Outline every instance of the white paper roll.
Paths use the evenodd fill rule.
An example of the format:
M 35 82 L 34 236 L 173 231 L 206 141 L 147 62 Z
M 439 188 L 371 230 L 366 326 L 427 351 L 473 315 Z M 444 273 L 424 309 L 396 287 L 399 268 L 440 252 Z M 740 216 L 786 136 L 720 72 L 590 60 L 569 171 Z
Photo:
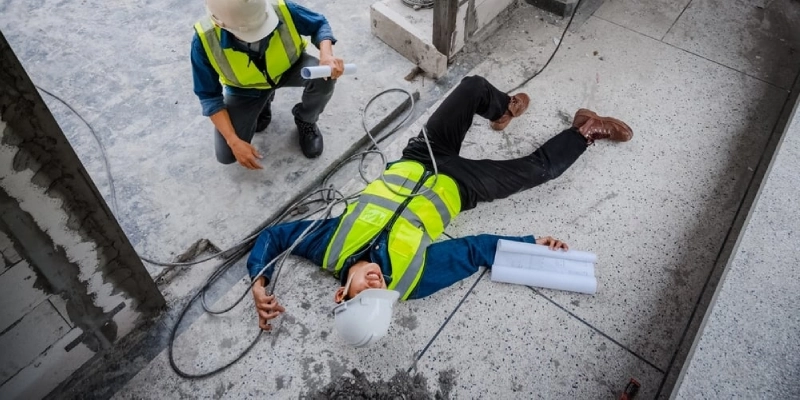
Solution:
M 543 245 L 512 241 L 500 239 L 498 241 L 497 252 L 516 253 L 527 254 L 561 259 L 578 261 L 591 263 L 595 263 L 597 259 L 596 255 L 590 252 L 573 250 L 567 251 L 558 250 L 554 251 Z
M 589 252 L 573 250 L 566 252 L 559 250 L 552 251 L 546 246 L 528 243 L 511 241 L 500 239 L 498 243 L 491 275 L 491 279 L 495 281 L 590 294 L 595 294 L 597 289 L 597 280 L 595 276 L 594 263 L 597 259 L 596 255 Z
M 331 76 L 331 68 L 328 66 L 315 66 L 311 67 L 305 67 L 301 69 L 301 76 L 305 79 L 311 79 L 326 78 Z M 344 64 L 344 70 L 343 75 L 349 75 L 357 73 L 357 68 L 356 64 Z
M 493 266 L 491 273 L 491 280 L 493 281 L 525 285 L 552 289 L 563 290 L 594 295 L 597 289 L 597 279 L 593 276 L 585 276 L 569 274 L 564 274 L 538 270 L 530 269 L 513 268 L 500 266 Z

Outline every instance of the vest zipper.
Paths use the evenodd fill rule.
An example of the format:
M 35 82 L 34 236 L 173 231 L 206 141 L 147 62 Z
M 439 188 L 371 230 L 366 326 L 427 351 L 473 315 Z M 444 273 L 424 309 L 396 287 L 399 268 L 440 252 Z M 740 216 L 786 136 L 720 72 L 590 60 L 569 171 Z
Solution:
M 389 232 L 394 223 L 401 214 L 404 211 L 408 204 L 413 198 L 412 196 L 408 196 L 401 204 L 395 212 L 391 219 L 383 229 Z M 430 175 L 429 171 L 425 170 L 422 176 L 415 186 L 411 193 L 412 195 L 417 193 L 417 192 L 427 179 Z
M 375 242 L 376 239 L 380 236 L 380 232 L 369 241 L 369 243 L 354 253 L 345 260 L 345 265 L 352 265 L 364 252 L 369 250 Z M 382 228 L 388 233 L 390 232 L 391 228 L 397 219 L 402 213 L 413 198 L 414 197 L 407 197 L 395 212 L 389 222 Z M 415 186 L 411 193 L 412 194 L 416 194 L 419 189 L 424 183 L 430 175 L 429 171 L 425 170 L 422 176 Z M 424 229 L 424 225 L 419 227 L 420 228 Z
M 269 75 L 268 71 L 267 58 L 265 53 L 264 58 L 264 64 L 265 68 L 263 72 L 263 74 L 265 78 L 269 84 L 272 89 L 276 89 L 276 85 Z

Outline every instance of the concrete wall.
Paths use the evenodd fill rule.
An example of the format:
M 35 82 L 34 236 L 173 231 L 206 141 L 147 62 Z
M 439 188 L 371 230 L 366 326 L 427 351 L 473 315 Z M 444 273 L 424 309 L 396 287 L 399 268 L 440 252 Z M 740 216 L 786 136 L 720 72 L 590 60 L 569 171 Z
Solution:
M 470 40 L 479 40 L 482 36 L 492 33 L 510 14 L 519 5 L 521 0 L 458 0 L 458 7 L 455 30 L 450 37 L 451 43 L 449 54 L 445 54 L 433 44 L 433 28 L 434 20 L 433 9 L 413 10 L 405 5 L 399 0 L 383 0 L 372 4 L 370 12 L 372 33 L 435 79 L 444 75 L 447 71 L 447 64 Z
M 0 398 L 38 398 L 43 396 L 90 358 L 129 332 L 146 317 L 157 312 L 164 304 L 163 298 L 11 49 L 0 32 L 0 355 Z
M 503 13 L 507 11 L 512 7 L 518 6 L 518 0 L 461 0 L 456 21 L 456 29 L 453 38 L 453 45 L 447 58 L 451 58 L 456 54 L 473 38 L 483 34 L 491 33 L 497 26 L 493 23 L 503 21 L 494 21 Z

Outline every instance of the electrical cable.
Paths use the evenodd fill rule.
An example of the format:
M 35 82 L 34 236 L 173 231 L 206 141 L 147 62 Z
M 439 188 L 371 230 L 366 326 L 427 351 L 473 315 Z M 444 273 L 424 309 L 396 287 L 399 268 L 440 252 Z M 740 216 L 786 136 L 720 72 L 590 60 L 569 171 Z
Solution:
M 100 151 L 100 155 L 103 160 L 107 182 L 109 187 L 110 196 L 112 203 L 113 211 L 117 212 L 118 207 L 117 203 L 116 190 L 114 184 L 108 157 L 104 146 L 97 133 L 89 122 L 68 103 L 66 101 L 47 90 L 37 85 L 33 85 L 38 89 L 64 105 L 86 125 L 90 131 Z
M 359 171 L 361 179 L 369 183 L 362 167 L 368 154 L 378 154 L 385 165 L 386 159 L 378 144 L 403 127 L 413 113 L 415 102 L 412 94 L 404 89 L 395 88 L 386 90 L 372 97 L 363 109 L 362 126 L 372 142 L 372 147 L 365 151 L 358 153 L 339 163 L 322 180 L 322 188 L 313 191 L 286 208 L 273 219 L 264 223 L 261 227 L 241 241 L 225 250 L 202 259 L 189 262 L 160 262 L 139 256 L 143 260 L 152 264 L 169 267 L 195 265 L 227 254 L 224 260 L 207 279 L 203 286 L 190 299 L 180 313 L 170 332 L 168 347 L 168 356 L 171 368 L 181 377 L 189 379 L 200 379 L 218 374 L 241 360 L 258 342 L 264 332 L 260 329 L 256 336 L 242 352 L 226 364 L 213 370 L 197 374 L 187 373 L 179 368 L 174 358 L 174 343 L 180 325 L 194 302 L 200 297 L 204 311 L 216 315 L 228 312 L 242 302 L 255 283 L 270 266 L 275 266 L 274 277 L 269 286 L 268 294 L 274 294 L 282 268 L 287 257 L 296 246 L 315 229 L 320 222 L 330 217 L 334 207 L 358 196 L 359 192 L 346 196 L 333 189 L 325 187 L 332 176 L 346 164 L 361 156 Z M 220 310 L 213 310 L 207 305 L 206 294 L 213 284 L 252 247 L 253 242 L 264 229 L 278 224 L 290 214 L 301 208 L 319 201 L 328 203 L 326 207 L 317 210 L 310 215 L 320 212 L 324 215 L 312 221 L 290 247 L 263 267 L 240 297 L 230 305 Z M 379 140 L 375 139 L 366 125 L 366 117 L 368 109 L 375 100 L 385 94 L 398 91 L 407 94 L 411 102 L 411 111 Z M 114 183 L 105 147 L 93 127 L 68 103 L 54 94 L 36 85 L 36 88 L 63 104 L 81 120 L 89 129 L 100 150 L 104 165 L 114 212 L 119 213 Z M 554 51 L 540 70 L 507 93 L 517 90 L 542 73 L 557 53 L 581 3 L 579 0 Z M 444 327 L 466 299 L 466 294 L 459 302 L 443 324 L 416 358 L 414 364 L 421 358 Z M 432 187 L 438 177 L 438 169 L 426 130 L 424 125 L 422 131 L 432 162 L 435 177 Z M 421 195 L 426 192 L 406 194 L 396 192 L 388 185 L 382 173 L 380 177 L 388 189 L 400 196 L 409 197 Z M 337 200 L 326 196 L 321 199 L 309 200 L 313 195 L 327 193 L 329 197 L 332 192 L 338 195 Z M 486 272 L 485 269 L 467 293 L 471 292 Z M 445 232 L 444 236 L 454 238 Z
M 434 172 L 434 180 L 429 187 L 424 187 L 422 191 L 409 193 L 402 193 L 393 188 L 385 179 L 383 172 L 379 177 L 386 188 L 395 195 L 403 197 L 410 197 L 423 196 L 432 190 L 438 180 L 438 168 L 427 133 L 427 129 L 424 124 L 421 131 L 424 138 L 431 161 Z M 385 94 L 395 92 L 400 92 L 404 93 L 409 97 L 412 111 L 415 106 L 415 101 L 413 96 L 409 91 L 399 88 L 391 88 L 381 92 L 370 99 L 365 106 L 362 116 L 362 127 L 369 137 L 373 145 L 369 150 L 376 150 L 381 159 L 383 165 L 386 165 L 387 161 L 385 155 L 379 148 L 379 143 L 372 135 L 366 124 L 366 117 L 368 109 L 376 99 Z M 384 138 L 389 136 L 398 130 L 410 117 L 412 113 L 408 113 L 405 118 L 384 136 Z M 362 170 L 364 159 L 362 156 L 362 162 L 358 170 L 364 180 L 364 175 Z
M 508 94 L 519 89 L 524 86 L 544 71 L 549 65 L 560 48 L 564 38 L 568 31 L 579 8 L 581 4 L 582 0 L 578 0 L 573 10 L 569 20 L 561 35 L 556 47 L 553 51 L 548 59 L 539 71 L 535 73 L 531 76 L 526 79 L 521 83 L 515 87 L 507 91 Z

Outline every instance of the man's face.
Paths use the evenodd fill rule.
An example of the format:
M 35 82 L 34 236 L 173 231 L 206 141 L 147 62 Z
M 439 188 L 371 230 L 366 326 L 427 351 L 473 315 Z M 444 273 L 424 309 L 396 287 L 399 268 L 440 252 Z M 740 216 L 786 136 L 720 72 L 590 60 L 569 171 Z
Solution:
M 345 286 L 338 289 L 335 294 L 334 299 L 337 303 L 351 299 L 366 289 L 386 289 L 387 287 L 380 266 L 377 264 L 364 261 L 360 261 L 349 268 L 347 282 Z

